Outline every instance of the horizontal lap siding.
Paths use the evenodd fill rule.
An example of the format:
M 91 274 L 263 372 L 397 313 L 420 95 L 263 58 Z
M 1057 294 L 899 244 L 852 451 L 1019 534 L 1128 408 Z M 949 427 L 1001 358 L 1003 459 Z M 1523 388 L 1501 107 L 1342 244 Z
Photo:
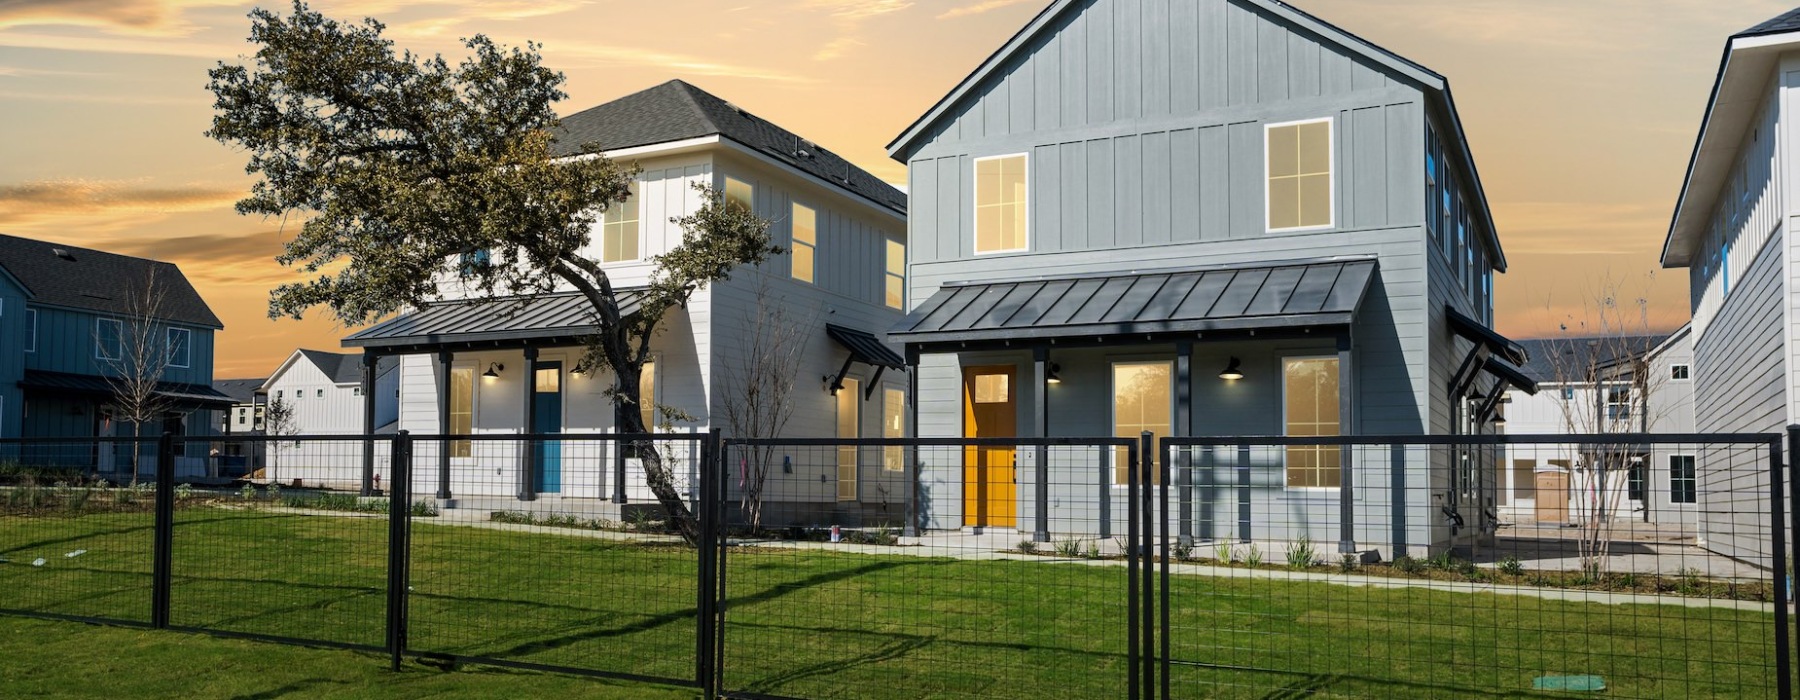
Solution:
M 1695 424 L 1700 432 L 1780 432 L 1787 420 L 1783 373 L 1785 349 L 1780 237 L 1765 245 L 1720 307 L 1717 316 L 1695 343 Z M 1747 450 L 1703 449 L 1695 465 L 1699 491 L 1700 529 L 1708 547 L 1725 554 L 1766 565 L 1770 546 L 1766 534 L 1766 472 L 1756 466 Z

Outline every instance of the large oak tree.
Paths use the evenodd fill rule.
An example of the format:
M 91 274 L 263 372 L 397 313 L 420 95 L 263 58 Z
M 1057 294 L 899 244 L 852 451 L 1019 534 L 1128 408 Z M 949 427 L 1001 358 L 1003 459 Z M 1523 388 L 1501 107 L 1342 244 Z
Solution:
M 758 263 L 781 250 L 771 244 L 767 223 L 704 186 L 704 206 L 694 214 L 673 220 L 685 230 L 684 242 L 657 258 L 657 271 L 636 315 L 620 314 L 620 293 L 589 247 L 594 222 L 605 210 L 627 198 L 635 167 L 623 167 L 600 154 L 598 144 L 582 144 L 579 155 L 558 157 L 553 150 L 563 75 L 544 66 L 535 43 L 506 49 L 480 34 L 463 42 L 471 54 L 457 64 L 396 49 L 380 22 L 339 23 L 297 1 L 287 17 L 260 8 L 251 12 L 251 42 L 260 46 L 247 66 L 222 62 L 209 72 L 216 112 L 207 136 L 249 152 L 248 172 L 257 177 L 250 195 L 237 203 L 239 213 L 300 219 L 302 223 L 277 260 L 311 277 L 271 291 L 270 317 L 296 317 L 318 306 L 346 325 L 360 325 L 443 297 L 446 285 L 475 289 L 479 297 L 525 298 L 570 287 L 588 299 L 598 331 L 589 341 L 580 369 L 614 372 L 619 432 L 645 433 L 638 382 L 665 311 L 684 305 L 695 291 L 727 278 L 738 265 Z M 696 527 L 662 454 L 638 444 L 649 486 L 673 522 L 692 538 Z

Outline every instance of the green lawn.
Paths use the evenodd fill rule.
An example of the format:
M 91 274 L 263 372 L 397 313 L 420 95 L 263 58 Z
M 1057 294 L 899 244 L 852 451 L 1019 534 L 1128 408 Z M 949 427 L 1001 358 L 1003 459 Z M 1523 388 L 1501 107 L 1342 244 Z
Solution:
M 1529 695 L 1534 677 L 1557 674 L 1595 674 L 1606 678 L 1610 697 L 1773 697 L 1771 614 L 1669 605 L 1611 605 L 1417 589 L 1379 589 L 1318 583 L 1182 576 L 1174 582 L 1171 647 L 1178 664 L 1170 679 L 1178 697 L 1452 697 Z M 729 554 L 726 687 L 737 691 L 817 698 L 1012 697 L 1115 697 L 1126 675 L 1125 568 L 1067 561 L 978 561 L 801 550 L 733 548 Z M 420 520 L 414 528 L 411 646 L 419 651 L 491 657 L 665 678 L 691 678 L 696 634 L 693 552 L 678 547 L 442 525 Z M 230 510 L 201 506 L 178 512 L 172 618 L 185 626 L 379 646 L 384 638 L 385 519 Z M 565 686 L 593 694 L 670 692 L 668 688 L 591 681 L 547 674 L 473 670 L 445 673 L 414 664 L 392 675 L 380 656 L 0 617 L 0 678 L 22 678 L 36 693 L 70 685 L 78 695 L 96 682 L 83 660 L 117 671 L 110 694 L 136 696 L 194 674 L 216 696 L 247 695 L 306 682 L 303 695 L 432 695 L 467 678 L 469 698 L 486 695 L 477 689 L 526 677 L 544 694 Z M 0 518 L 0 608 L 147 620 L 151 533 L 148 514 Z

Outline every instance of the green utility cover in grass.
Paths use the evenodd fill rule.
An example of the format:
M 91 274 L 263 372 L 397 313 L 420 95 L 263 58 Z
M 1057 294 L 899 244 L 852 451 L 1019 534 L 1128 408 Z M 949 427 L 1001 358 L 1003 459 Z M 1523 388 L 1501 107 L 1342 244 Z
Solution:
M 1572 676 L 1546 676 L 1533 679 L 1533 690 L 1591 691 L 1603 691 L 1606 687 L 1602 677 L 1594 675 L 1576 675 Z

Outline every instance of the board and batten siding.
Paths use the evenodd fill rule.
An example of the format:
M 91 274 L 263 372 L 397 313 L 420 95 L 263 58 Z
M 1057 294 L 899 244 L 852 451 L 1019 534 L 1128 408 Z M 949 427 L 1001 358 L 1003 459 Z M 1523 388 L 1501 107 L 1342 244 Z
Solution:
M 1688 269 L 1694 334 L 1704 336 L 1728 297 L 1736 295 L 1742 277 L 1763 249 L 1765 243 L 1779 228 L 1783 219 L 1781 197 L 1782 179 L 1776 156 L 1779 101 L 1768 99 L 1758 109 L 1758 119 L 1743 137 L 1729 180 L 1720 193 L 1705 234 Z
M 31 305 L 37 312 L 37 351 L 25 354 L 24 369 L 94 375 L 112 374 L 116 371 L 97 357 L 96 318 L 117 318 L 128 329 L 132 320 L 113 316 L 105 316 L 86 311 Z M 187 367 L 167 367 L 161 376 L 164 381 L 209 385 L 212 380 L 214 343 L 212 329 L 176 324 L 190 331 L 190 357 Z M 162 338 L 168 326 L 159 323 L 155 332 Z
M 1711 332 L 1698 336 L 1694 352 L 1697 368 L 1694 384 L 1697 429 L 1704 433 L 1779 433 L 1787 422 L 1785 384 L 1781 370 L 1785 345 L 1780 245 L 1778 237 L 1764 245 L 1719 309 Z M 1767 523 L 1767 452 L 1747 446 L 1717 446 L 1701 450 L 1696 467 L 1700 535 L 1709 549 L 1766 567 L 1770 559 L 1770 544 L 1765 534 Z

